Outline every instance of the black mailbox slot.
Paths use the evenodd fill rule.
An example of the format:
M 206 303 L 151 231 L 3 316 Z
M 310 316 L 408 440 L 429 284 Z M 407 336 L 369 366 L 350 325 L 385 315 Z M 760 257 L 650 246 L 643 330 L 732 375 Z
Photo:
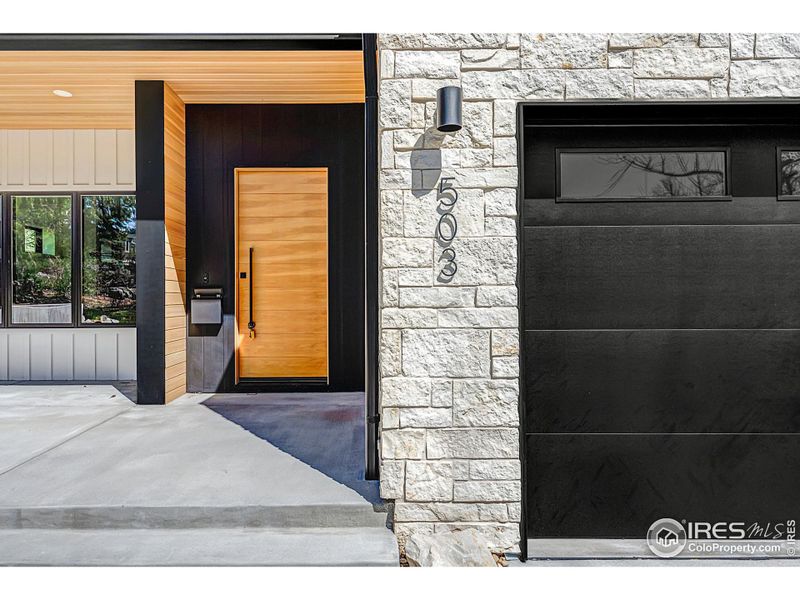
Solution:
M 210 325 L 222 323 L 222 287 L 210 287 L 208 288 L 195 288 L 191 300 L 191 323 L 195 325 Z

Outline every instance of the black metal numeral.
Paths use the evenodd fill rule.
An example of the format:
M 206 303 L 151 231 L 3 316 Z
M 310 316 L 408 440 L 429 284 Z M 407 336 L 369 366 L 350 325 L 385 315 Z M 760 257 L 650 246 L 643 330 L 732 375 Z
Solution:
M 445 264 L 440 271 L 440 277 L 451 279 L 458 272 L 458 266 L 456 260 L 456 251 L 452 248 L 446 248 L 440 255 L 440 261 L 446 261 Z
M 451 282 L 458 270 L 458 265 L 456 261 L 456 251 L 450 246 L 456 236 L 458 229 L 458 222 L 456 217 L 452 212 L 459 198 L 458 193 L 453 184 L 453 177 L 442 177 L 439 182 L 438 195 L 440 216 L 436 228 L 436 236 L 438 243 L 444 247 L 438 262 L 445 261 L 437 279 L 441 282 L 446 283 Z

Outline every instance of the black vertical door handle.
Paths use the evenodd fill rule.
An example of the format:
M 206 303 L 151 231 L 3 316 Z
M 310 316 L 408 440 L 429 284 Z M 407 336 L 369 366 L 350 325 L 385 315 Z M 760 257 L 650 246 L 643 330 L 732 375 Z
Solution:
M 249 251 L 249 320 L 248 324 L 249 334 L 251 338 L 255 337 L 255 330 L 256 324 L 254 320 L 253 309 L 253 295 L 254 291 L 253 278 L 253 264 L 254 248 L 250 246 Z

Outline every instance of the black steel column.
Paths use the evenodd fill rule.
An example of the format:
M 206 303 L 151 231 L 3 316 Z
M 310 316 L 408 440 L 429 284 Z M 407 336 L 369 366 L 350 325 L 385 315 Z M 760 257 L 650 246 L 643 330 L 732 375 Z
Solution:
M 379 475 L 378 441 L 380 416 L 378 406 L 378 297 L 378 232 L 379 216 L 378 212 L 379 198 L 378 175 L 378 104 L 377 59 L 377 34 L 363 34 L 363 45 L 365 80 L 365 273 L 365 339 L 366 345 L 365 362 L 366 434 L 366 479 L 377 479 Z
M 136 243 L 136 276 L 137 390 L 137 404 L 165 404 L 165 249 L 164 206 L 164 81 L 135 81 L 135 119 L 137 220 Z

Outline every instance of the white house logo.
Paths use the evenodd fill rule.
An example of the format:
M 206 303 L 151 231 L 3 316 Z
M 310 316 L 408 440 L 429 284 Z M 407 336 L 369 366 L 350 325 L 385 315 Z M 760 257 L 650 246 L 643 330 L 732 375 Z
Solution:
M 668 518 L 664 518 L 653 523 L 648 530 L 647 535 L 647 544 L 651 551 L 657 556 L 663 558 L 668 558 L 675 557 L 683 551 L 687 543 L 687 535 L 684 526 L 676 520 Z

